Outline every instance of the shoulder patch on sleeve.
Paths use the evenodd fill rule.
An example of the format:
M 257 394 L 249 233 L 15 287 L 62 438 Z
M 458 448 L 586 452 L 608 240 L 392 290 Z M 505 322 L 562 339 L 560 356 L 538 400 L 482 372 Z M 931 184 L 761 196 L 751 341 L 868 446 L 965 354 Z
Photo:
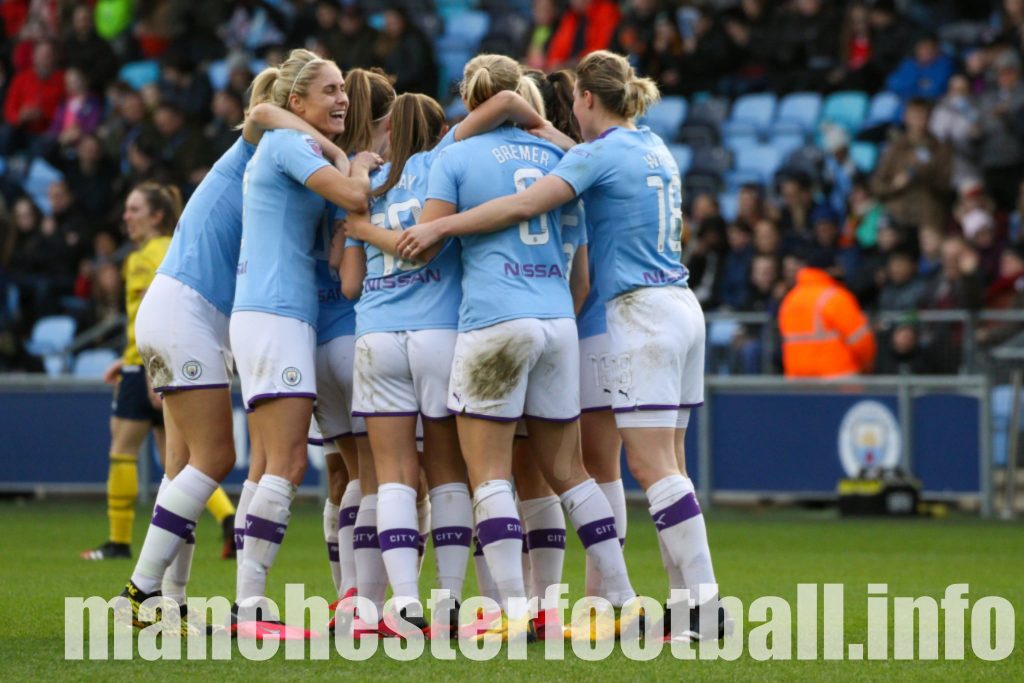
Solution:
M 322 157 L 323 153 L 321 147 L 318 142 L 311 137 L 307 135 L 302 137 L 306 143 L 307 143 L 315 154 Z

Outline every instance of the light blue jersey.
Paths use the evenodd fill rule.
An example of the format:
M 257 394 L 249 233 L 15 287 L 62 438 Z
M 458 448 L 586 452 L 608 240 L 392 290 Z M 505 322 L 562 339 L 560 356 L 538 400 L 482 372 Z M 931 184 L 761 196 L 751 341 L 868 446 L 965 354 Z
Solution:
M 561 217 L 563 253 L 565 258 L 565 277 L 570 280 L 573 263 L 576 253 L 580 247 L 588 243 L 588 236 L 586 228 L 586 217 L 582 200 L 578 199 L 563 206 Z
M 257 148 L 240 137 L 212 167 L 190 198 L 180 218 L 167 253 L 157 272 L 170 276 L 194 289 L 225 315 L 230 315 L 235 292 L 236 275 L 242 231 L 242 181 L 246 165 Z
M 398 259 L 369 244 L 362 244 L 366 254 L 366 275 L 362 294 L 357 307 L 357 336 L 373 332 L 392 332 L 431 329 L 454 329 L 458 326 L 462 271 L 458 240 L 448 240 L 440 252 L 427 264 Z M 416 225 L 426 199 L 430 169 L 445 142 L 441 142 L 434 150 L 417 153 L 409 158 L 404 167 L 399 182 L 384 195 L 375 199 L 371 206 L 371 221 L 384 230 L 404 230 Z M 372 186 L 375 190 L 386 182 L 391 166 L 387 163 L 373 179 Z
M 491 233 L 461 236 L 463 274 L 459 331 L 475 330 L 509 320 L 525 318 L 549 319 L 574 317 L 567 280 L 561 230 L 561 207 L 517 225 L 512 225 Z M 454 204 L 459 211 L 470 209 L 489 200 L 522 191 L 556 166 L 563 152 L 550 143 L 510 126 L 504 126 L 494 131 L 459 142 L 440 153 L 431 169 L 428 197 Z
M 346 214 L 345 210 L 331 203 L 327 203 L 314 244 L 314 256 L 316 260 L 316 279 L 318 310 L 317 327 L 317 346 L 322 345 L 338 337 L 354 335 L 356 325 L 356 302 L 346 299 L 341 292 L 341 283 L 337 271 L 331 268 L 329 262 L 330 246 L 336 220 L 344 220 Z
M 570 184 L 578 196 L 582 196 L 593 228 L 593 239 L 589 247 L 595 270 L 597 290 L 607 300 L 637 288 L 668 285 L 686 286 L 688 273 L 681 263 L 681 184 L 677 165 L 660 138 L 645 127 L 634 130 L 614 126 L 592 142 L 577 145 L 568 152 L 552 173 Z
M 322 224 L 326 201 L 303 185 L 314 172 L 329 164 L 323 157 L 319 146 L 311 137 L 293 130 L 282 129 L 265 132 L 247 167 L 243 181 L 243 228 L 233 311 L 259 311 L 298 319 L 316 327 L 319 307 L 315 293 L 315 265 L 313 249 L 317 233 Z
M 588 295 L 583 304 L 577 318 L 577 326 L 578 336 L 581 340 L 607 332 L 605 302 L 596 283 L 596 274 L 593 255 L 588 252 L 588 267 L 591 286 Z M 589 244 L 592 239 L 593 231 L 593 226 L 588 216 L 586 223 L 586 233 Z

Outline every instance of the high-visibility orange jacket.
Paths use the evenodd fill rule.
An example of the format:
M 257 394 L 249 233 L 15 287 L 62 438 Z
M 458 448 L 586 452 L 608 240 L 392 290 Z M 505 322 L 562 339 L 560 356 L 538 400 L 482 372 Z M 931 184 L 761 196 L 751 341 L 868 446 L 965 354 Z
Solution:
M 823 270 L 814 268 L 803 268 L 797 274 L 796 286 L 783 298 L 778 315 L 778 322 L 782 338 L 784 374 L 789 377 L 838 377 L 871 371 L 876 353 L 876 341 L 870 325 L 853 295 Z

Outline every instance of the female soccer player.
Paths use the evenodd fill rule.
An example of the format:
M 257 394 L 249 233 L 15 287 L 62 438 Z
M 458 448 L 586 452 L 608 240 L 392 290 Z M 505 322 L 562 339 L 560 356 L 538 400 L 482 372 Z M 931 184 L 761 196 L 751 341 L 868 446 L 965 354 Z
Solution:
M 357 330 L 354 413 L 366 417 L 378 479 L 378 531 L 387 572 L 397 600 L 396 608 L 406 621 L 425 629 L 426 621 L 405 613 L 409 603 L 419 600 L 416 491 L 421 467 L 416 448 L 416 419 L 422 418 L 424 447 L 423 468 L 428 483 L 438 582 L 457 601 L 450 616 L 458 613 L 472 533 L 472 507 L 454 422 L 445 406 L 461 296 L 461 268 L 458 243 L 448 243 L 428 264 L 405 262 L 392 255 L 399 231 L 415 224 L 426 201 L 428 175 L 436 155 L 454 141 L 489 130 L 510 119 L 530 128 L 545 122 L 523 99 L 508 91 L 507 96 L 491 98 L 445 136 L 444 113 L 437 101 L 422 95 L 402 95 L 396 101 L 389 121 L 391 162 L 375 177 L 370 221 L 350 217 L 346 230 L 353 239 L 342 268 L 343 289 L 348 297 L 361 296 L 357 305 Z M 433 628 L 434 635 L 452 636 L 457 620 Z M 395 630 L 385 622 L 385 632 Z
M 250 104 L 239 140 L 220 158 L 194 192 L 179 221 L 167 254 L 139 310 L 137 332 L 155 390 L 163 393 L 169 431 L 178 431 L 182 447 L 170 451 L 165 470 L 168 475 L 156 502 L 156 512 L 131 581 L 136 589 L 147 595 L 158 589 L 170 563 L 175 581 L 164 581 L 164 595 L 182 603 L 191 561 L 191 543 L 168 527 L 171 513 L 194 524 L 195 506 L 203 504 L 234 464 L 230 389 L 233 361 L 228 338 L 228 322 L 234 293 L 237 262 L 242 230 L 242 176 L 264 130 L 278 128 L 300 130 L 316 139 L 330 159 L 344 158 L 337 147 L 304 120 L 269 101 L 277 68 L 267 68 L 253 82 Z M 242 561 L 245 513 L 257 484 L 245 482 L 233 533 L 239 566 Z M 262 467 L 262 453 L 256 448 L 251 452 L 257 467 Z
M 245 555 L 239 579 L 238 594 L 240 611 L 262 606 L 267 576 L 284 536 L 294 494 L 305 473 L 307 432 L 316 395 L 315 368 L 317 306 L 313 246 L 325 211 L 325 199 L 351 211 L 367 209 L 370 168 L 377 167 L 376 155 L 362 153 L 351 162 L 351 177 L 345 176 L 325 160 L 315 139 L 292 130 L 266 131 L 247 168 L 243 182 L 243 228 L 235 296 L 230 325 L 230 338 L 240 376 L 244 403 L 250 411 L 250 428 L 266 455 L 266 468 L 246 512 Z M 305 50 L 293 50 L 273 81 L 270 101 L 291 111 L 328 137 L 343 132 L 348 99 L 338 66 Z
M 509 480 L 515 423 L 526 416 L 530 444 L 549 484 L 557 490 L 589 554 L 604 567 L 606 577 L 619 575 L 621 584 L 613 599 L 620 604 L 633 597 L 607 502 L 584 471 L 578 448 L 578 351 L 571 297 L 566 278 L 561 236 L 560 205 L 552 205 L 545 213 L 520 222 L 508 221 L 486 234 L 462 236 L 463 298 L 447 407 L 457 414 L 459 437 L 474 491 L 477 533 L 493 578 L 506 603 L 509 619 L 519 627 L 526 617 L 521 555 L 522 529 Z M 448 214 L 467 209 L 506 193 L 522 192 L 556 165 L 563 153 L 556 146 L 507 126 L 462 142 L 441 153 L 431 169 L 428 198 L 442 205 L 436 209 Z M 462 95 L 470 111 L 497 92 L 519 87 L 519 66 L 509 58 L 482 54 L 467 64 Z M 508 626 L 504 621 L 485 636 L 508 636 Z M 401 243 L 417 246 L 403 237 Z
M 399 243 L 400 253 L 410 259 L 443 237 L 496 230 L 512 222 L 529 220 L 582 195 L 593 227 L 592 251 L 598 291 L 606 298 L 609 350 L 606 388 L 613 392 L 612 405 L 631 471 L 645 490 L 659 536 L 688 587 L 705 603 L 718 599 L 704 522 L 691 481 L 680 466 L 690 409 L 703 401 L 704 324 L 700 307 L 686 285 L 687 272 L 680 264 L 680 182 L 676 165 L 660 139 L 633 122 L 659 96 L 654 82 L 637 77 L 625 58 L 603 50 L 586 56 L 578 66 L 574 110 L 586 143 L 571 149 L 554 171 L 518 195 L 505 197 L 464 213 L 405 231 Z M 714 637 L 714 632 L 697 632 L 697 636 Z M 719 637 L 724 616 L 719 608 Z
M 136 343 L 135 324 L 140 305 L 168 248 L 171 233 L 181 211 L 181 198 L 177 188 L 148 181 L 137 186 L 127 197 L 123 217 L 127 236 L 137 249 L 125 259 L 124 269 L 127 322 L 126 329 L 127 341 L 123 355 L 108 368 L 103 378 L 109 383 L 116 383 L 110 423 L 111 434 L 110 465 L 107 487 L 108 514 L 110 529 L 108 541 L 97 549 L 83 552 L 80 556 L 88 561 L 131 557 L 130 544 L 138 486 L 137 461 L 139 450 L 152 428 L 161 460 L 165 460 L 166 443 L 163 417 L 159 398 L 147 382 L 142 356 Z

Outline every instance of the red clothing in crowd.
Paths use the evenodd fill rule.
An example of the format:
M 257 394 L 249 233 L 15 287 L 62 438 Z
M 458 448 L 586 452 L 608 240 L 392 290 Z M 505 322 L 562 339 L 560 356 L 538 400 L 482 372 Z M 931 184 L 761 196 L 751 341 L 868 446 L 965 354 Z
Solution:
M 48 129 L 59 105 L 64 97 L 64 73 L 58 69 L 45 79 L 40 79 L 33 69 L 28 69 L 15 75 L 7 95 L 4 110 L 5 121 L 12 126 L 18 125 L 20 112 L 29 106 L 41 110 L 42 116 L 26 125 L 26 130 L 32 133 L 43 133 Z
M 557 68 L 570 59 L 578 59 L 594 51 L 607 48 L 610 44 L 620 19 L 620 12 L 616 3 L 611 0 L 592 0 L 584 16 L 572 10 L 567 10 L 563 15 L 549 44 L 547 57 L 549 68 Z M 578 34 L 582 28 L 582 36 Z

